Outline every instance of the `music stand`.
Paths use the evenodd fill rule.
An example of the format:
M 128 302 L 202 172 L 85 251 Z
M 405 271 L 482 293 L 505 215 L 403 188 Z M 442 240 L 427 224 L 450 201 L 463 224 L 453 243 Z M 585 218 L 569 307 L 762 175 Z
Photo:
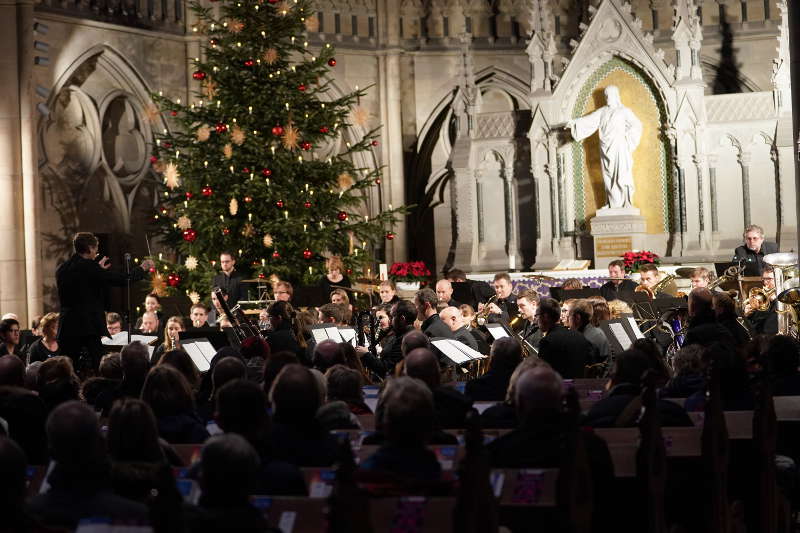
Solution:
M 610 344 L 612 353 L 618 354 L 623 352 L 632 346 L 635 341 L 640 337 L 641 333 L 638 328 L 634 329 L 630 323 L 633 319 L 629 317 L 608 320 L 600 322 L 600 328 L 604 333 Z
M 468 304 L 475 310 L 477 306 L 476 300 L 472 290 L 472 285 L 468 282 L 451 282 L 453 290 L 452 299 L 458 302 Z

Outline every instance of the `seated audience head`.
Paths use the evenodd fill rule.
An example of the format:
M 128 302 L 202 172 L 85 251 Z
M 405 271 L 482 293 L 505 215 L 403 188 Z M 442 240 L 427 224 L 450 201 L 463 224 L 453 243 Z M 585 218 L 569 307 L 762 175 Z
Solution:
M 609 262 L 608 268 L 609 278 L 615 278 L 609 281 L 616 285 L 620 285 L 625 277 L 625 268 L 624 261 L 619 259 Z
M 256 488 L 257 478 L 261 463 L 258 454 L 251 444 L 243 437 L 235 433 L 228 433 L 210 438 L 204 445 L 201 453 L 199 481 L 202 493 L 201 504 L 224 505 L 248 505 L 250 496 Z
M 452 269 L 447 272 L 446 278 L 452 282 L 466 282 L 467 280 L 466 274 L 463 270 L 457 269 Z
M 434 413 L 433 396 L 426 384 L 419 380 L 408 377 L 400 377 L 392 380 L 392 385 L 386 389 L 382 395 L 381 426 L 389 443 L 405 447 L 414 446 L 424 446 L 433 431 L 434 425 Z
M 155 293 L 150 293 L 145 297 L 144 306 L 146 312 L 158 312 L 161 308 L 161 300 L 159 295 Z
M 562 407 L 563 387 L 563 382 L 558 373 L 547 367 L 541 366 L 528 369 L 520 374 L 516 382 L 514 403 L 519 420 L 523 423 L 538 414 L 545 413 L 560 412 Z
M 199 302 L 192 305 L 190 309 L 190 318 L 193 327 L 198 328 L 203 327 L 207 325 L 209 309 L 204 304 Z
M 656 264 L 646 263 L 640 266 L 639 269 L 641 284 L 650 289 L 660 281 L 661 275 Z
M 600 322 L 610 320 L 611 316 L 611 313 L 608 302 L 601 296 L 589 298 L 588 300 L 592 305 L 593 309 L 591 321 L 592 325 L 599 328 Z
M 0 434 L 0 479 L 4 481 L 0 485 L 0 510 L 6 520 L 23 509 L 25 505 L 25 501 L 27 485 L 27 460 L 24 450 L 13 440 Z M 4 532 L 12 530 L 3 527 Z
M 425 383 L 431 388 L 439 386 L 441 377 L 440 376 L 439 365 L 436 357 L 430 349 L 424 348 L 416 348 L 408 353 L 405 358 L 405 374 L 411 377 L 419 379 Z
M 15 347 L 19 345 L 21 332 L 20 326 L 18 320 L 14 318 L 6 318 L 0 321 L 0 341 L 9 346 Z
M 138 399 L 130 398 L 123 398 L 114 402 L 108 418 L 107 445 L 109 454 L 112 460 L 123 462 L 138 462 L 159 463 L 165 461 L 165 456 L 160 444 L 156 419 L 150 407 L 144 402 Z
M 255 358 L 261 358 L 266 360 L 270 355 L 271 349 L 268 343 L 264 338 L 257 336 L 251 336 L 246 338 L 241 342 L 240 349 L 240 353 L 245 362 Z
M 265 363 L 263 370 L 262 386 L 265 393 L 269 395 L 271 389 L 276 377 L 284 367 L 288 365 L 299 364 L 299 359 L 293 352 L 285 351 L 280 351 L 271 354 Z
M 592 322 L 593 311 L 593 307 L 592 303 L 584 299 L 578 299 L 572 305 L 568 317 L 568 325 L 570 329 L 581 332 Z
M 441 302 L 448 303 L 452 298 L 453 293 L 453 289 L 452 285 L 450 281 L 446 279 L 442 279 L 436 282 L 436 293 L 438 301 Z
M 464 327 L 463 317 L 460 310 L 456 307 L 451 306 L 449 307 L 445 307 L 439 314 L 443 322 L 454 332 Z
M 651 367 L 650 362 L 646 354 L 636 349 L 633 348 L 626 350 L 616 357 L 611 377 L 612 386 L 623 384 L 629 384 L 639 387 L 643 376 Z
M 123 379 L 127 381 L 138 381 L 143 382 L 150 368 L 149 359 L 149 352 L 147 347 L 139 341 L 134 341 L 124 347 L 120 353 L 120 357 Z
M 539 295 L 534 289 L 524 289 L 517 294 L 517 303 L 519 310 L 519 312 L 522 318 L 530 322 L 534 322 L 535 320 L 536 311 L 539 301 Z
M 514 405 L 516 396 L 516 384 L 520 375 L 526 371 L 533 368 L 542 367 L 551 368 L 548 363 L 541 359 L 532 357 L 524 358 L 521 363 L 517 365 L 511 375 L 505 397 L 505 403 L 509 405 Z
M 269 430 L 270 419 L 267 410 L 267 398 L 261 387 L 254 382 L 243 379 L 235 379 L 225 383 L 218 391 L 216 396 L 215 419 L 219 427 L 227 433 L 237 433 L 243 436 L 254 446 L 264 441 Z
M 800 345 L 797 340 L 789 336 L 783 335 L 776 335 L 770 339 L 765 352 L 764 357 L 770 367 L 769 369 L 774 376 L 781 378 L 791 376 L 798 374 L 798 366 L 800 366 Z
M 411 302 L 405 300 L 401 300 L 395 304 L 392 310 L 392 325 L 395 332 L 404 332 L 408 327 L 412 327 L 417 316 L 416 306 Z
M 179 371 L 184 377 L 192 388 L 196 388 L 200 380 L 200 376 L 198 370 L 188 353 L 181 349 L 167 351 L 159 361 L 158 366 L 168 365 Z
M 712 306 L 716 319 L 736 319 L 737 315 L 736 304 L 729 294 L 725 292 L 713 292 Z
M 392 303 L 395 298 L 396 298 L 397 294 L 396 286 L 394 282 L 390 280 L 385 280 L 380 283 L 379 290 L 379 295 L 382 303 Z
M 507 374 L 511 374 L 522 360 L 522 351 L 519 341 L 513 337 L 504 337 L 493 341 L 491 348 L 491 371 Z
M 417 310 L 417 319 L 423 321 L 437 312 L 437 308 L 436 308 L 438 300 L 435 292 L 428 288 L 423 288 L 416 293 L 414 302 Z
M 292 364 L 284 367 L 277 376 L 272 386 L 269 396 L 276 421 L 290 425 L 297 425 L 301 426 L 312 422 L 321 404 L 317 381 L 311 371 L 300 365 Z
M 582 282 L 575 278 L 571 278 L 564 281 L 561 288 L 566 291 L 571 290 L 579 290 L 584 288 Z
M 140 330 L 141 328 L 142 333 L 151 334 L 157 334 L 159 326 L 159 320 L 157 315 L 155 312 L 147 311 L 142 316 Z
M 121 332 L 122 330 L 122 319 L 119 313 L 112 312 L 108 312 L 106 315 L 106 322 L 107 330 L 110 337 Z
M 658 386 L 661 386 L 667 382 L 673 374 L 666 363 L 661 347 L 653 340 L 648 338 L 641 338 L 634 341 L 631 348 L 641 352 L 647 359 L 650 365 L 650 369 L 654 374 Z
M 497 273 L 494 277 L 493 285 L 496 294 L 499 299 L 505 299 L 509 297 L 512 293 L 512 288 L 513 290 L 511 279 L 508 273 Z
M 50 456 L 62 468 L 74 476 L 81 477 L 88 472 L 94 472 L 103 465 L 106 454 L 106 444 L 100 433 L 100 429 L 97 415 L 89 406 L 78 401 L 69 401 L 58 406 L 48 416 L 45 427 L 46 431 Z
M 319 343 L 315 346 L 312 358 L 313 367 L 321 372 L 325 372 L 334 365 L 345 363 L 339 344 L 329 338 Z
M 330 294 L 330 303 L 336 305 L 341 304 L 345 304 L 350 305 L 349 297 L 346 291 L 338 288 L 333 290 Z
M 693 290 L 699 288 L 706 288 L 713 280 L 713 275 L 711 271 L 704 267 L 697 267 L 692 271 L 691 276 L 691 286 Z
M 540 300 L 537 312 L 537 319 L 539 327 L 544 333 L 548 332 L 559 323 L 561 315 L 561 306 L 558 301 L 552 298 L 544 298 Z
M 43 362 L 39 370 L 38 379 L 38 393 L 50 411 L 61 403 L 79 399 L 80 382 L 74 371 L 71 359 L 65 356 L 54 356 Z
M 673 361 L 674 372 L 676 376 L 703 375 L 704 371 L 703 357 L 704 351 L 703 345 L 698 344 L 692 344 L 682 348 L 677 352 Z
M 25 388 L 31 390 L 36 390 L 38 386 L 38 380 L 39 370 L 42 364 L 42 361 L 36 361 L 29 364 L 25 369 Z
M 212 373 L 212 383 L 214 391 L 218 391 L 227 383 L 239 379 L 246 379 L 247 371 L 246 367 L 240 358 L 228 356 L 221 359 L 214 367 Z
M 362 376 L 357 370 L 341 365 L 334 365 L 326 371 L 325 375 L 327 382 L 327 393 L 329 401 L 336 401 L 353 402 L 358 403 L 363 402 L 363 389 L 362 391 L 363 380 Z
M 349 368 L 356 370 L 360 373 L 364 375 L 364 366 L 354 346 L 348 342 L 342 342 L 338 344 L 343 362 L 342 364 Z
M 295 312 L 291 304 L 287 301 L 283 301 L 279 300 L 271 304 L 268 309 L 268 313 L 270 320 L 273 329 L 281 329 L 285 323 L 288 325 L 294 320 Z
M 141 392 L 141 399 L 149 405 L 157 418 L 178 415 L 193 411 L 195 407 L 192 391 L 188 381 L 180 372 L 170 365 L 160 365 L 152 368 L 148 374 Z
M 278 301 L 290 302 L 292 298 L 293 294 L 293 287 L 291 283 L 287 281 L 280 281 L 275 284 L 274 293 L 274 298 Z
M 700 287 L 690 291 L 688 298 L 688 313 L 690 318 L 709 320 L 714 318 L 713 306 L 713 296 L 710 290 L 704 287 Z
M 405 358 L 413 349 L 421 348 L 430 349 L 430 339 L 422 332 L 418 330 L 412 330 L 403 336 L 401 343 L 401 352 Z
M 8 354 L 0 357 L 0 386 L 8 386 L 23 387 L 25 378 L 25 366 L 20 357 L 12 354 Z
M 121 354 L 118 352 L 113 352 L 105 355 L 102 358 L 99 365 L 99 373 L 101 377 L 114 380 L 121 380 L 123 376 L 121 361 Z
M 41 319 L 44 317 L 41 315 L 36 315 L 31 321 L 31 333 L 35 336 L 42 336 L 40 325 Z
M 632 308 L 625 301 L 618 299 L 608 301 L 607 305 L 609 309 L 610 315 L 610 319 L 614 319 L 619 318 L 627 314 L 632 314 L 633 312 Z

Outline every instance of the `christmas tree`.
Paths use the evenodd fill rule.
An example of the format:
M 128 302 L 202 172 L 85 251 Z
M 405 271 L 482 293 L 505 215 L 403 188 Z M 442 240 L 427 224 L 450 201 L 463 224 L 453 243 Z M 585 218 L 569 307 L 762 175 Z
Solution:
M 166 260 L 157 261 L 158 275 L 168 286 L 195 293 L 192 299 L 207 295 L 220 251 L 229 251 L 237 255 L 237 268 L 260 278 L 276 277 L 294 282 L 314 283 L 323 273 L 325 254 L 341 255 L 347 269 L 361 271 L 372 262 L 372 252 L 394 236 L 390 228 L 405 211 L 402 207 L 369 214 L 367 202 L 371 189 L 380 184 L 380 169 L 358 168 L 354 155 L 378 147 L 377 130 L 355 135 L 353 126 L 366 127 L 368 112 L 358 104 L 365 91 L 333 96 L 329 73 L 337 64 L 331 44 L 311 48 L 304 32 L 315 30 L 316 20 L 308 0 L 232 0 L 217 4 L 218 18 L 211 9 L 191 4 L 198 21 L 192 31 L 204 37 L 202 57 L 195 60 L 194 79 L 200 83 L 191 103 L 153 94 L 153 99 L 177 127 L 158 136 L 151 161 L 163 183 L 158 210 L 153 220 L 164 246 L 175 252 Z

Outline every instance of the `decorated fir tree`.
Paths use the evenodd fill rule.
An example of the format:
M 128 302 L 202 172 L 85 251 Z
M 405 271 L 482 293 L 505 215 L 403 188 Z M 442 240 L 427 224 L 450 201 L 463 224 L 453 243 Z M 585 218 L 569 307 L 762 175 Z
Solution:
M 376 130 L 365 131 L 368 114 L 359 104 L 363 91 L 337 96 L 332 89 L 330 72 L 337 64 L 330 44 L 314 47 L 308 44 L 305 31 L 313 31 L 316 21 L 308 0 L 227 0 L 210 9 L 192 4 L 198 22 L 193 30 L 204 37 L 202 57 L 197 60 L 193 77 L 200 84 L 190 103 L 155 95 L 153 99 L 177 127 L 158 136 L 152 162 L 164 184 L 154 222 L 166 249 L 175 251 L 167 260 L 158 261 L 158 272 L 169 286 L 206 297 L 220 252 L 227 249 L 238 256 L 237 268 L 255 276 L 311 283 L 323 274 L 325 254 L 341 255 L 347 269 L 360 271 L 373 260 L 371 255 L 385 238 L 392 238 L 391 228 L 404 208 L 367 212 L 370 189 L 380 183 L 380 171 L 357 165 L 360 156 L 378 146 Z

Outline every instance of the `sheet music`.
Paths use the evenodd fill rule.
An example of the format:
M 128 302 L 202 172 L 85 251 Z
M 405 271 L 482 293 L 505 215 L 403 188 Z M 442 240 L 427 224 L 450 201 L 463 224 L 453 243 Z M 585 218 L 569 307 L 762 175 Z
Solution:
M 318 327 L 316 328 L 312 328 L 311 331 L 312 336 L 317 344 L 323 341 L 329 339 L 325 328 Z
M 355 328 L 338 328 L 338 331 L 344 341 L 345 342 L 354 343 L 357 334 Z
M 452 340 L 454 346 L 466 355 L 473 360 L 486 358 L 486 356 L 477 351 L 473 349 L 469 346 L 457 340 Z
M 495 340 L 506 337 L 509 337 L 509 335 L 502 326 L 501 324 L 486 324 L 486 328 Z
M 194 343 L 184 343 L 182 347 L 190 357 L 193 362 L 200 372 L 207 372 L 210 368 L 210 364 L 206 359 L 199 346 Z
M 138 341 L 146 345 L 148 345 L 152 342 L 157 340 L 159 337 L 155 336 L 136 334 L 132 334 L 131 337 L 131 342 Z
M 209 363 L 213 359 L 216 354 L 216 351 L 211 343 L 206 339 L 198 339 L 193 343 L 199 347 L 201 352 L 205 358 Z
M 631 327 L 637 339 L 641 339 L 645 338 L 640 329 L 636 321 L 633 317 L 628 317 L 628 320 Z
M 337 342 L 343 342 L 343 338 L 339 331 L 338 327 L 333 326 L 329 327 L 325 327 L 324 330 L 327 334 L 328 338 Z
M 610 330 L 614 336 L 620 344 L 623 350 L 627 350 L 633 344 L 625 329 L 620 323 L 613 322 L 608 324 Z
M 105 345 L 116 346 L 122 346 L 127 345 L 127 331 L 122 331 L 110 337 L 109 336 L 105 336 L 101 338 L 101 344 Z
M 432 340 L 431 343 L 443 353 L 449 359 L 457 364 L 462 364 L 470 361 L 469 357 L 457 347 L 453 345 L 451 339 L 441 339 L 437 340 Z

